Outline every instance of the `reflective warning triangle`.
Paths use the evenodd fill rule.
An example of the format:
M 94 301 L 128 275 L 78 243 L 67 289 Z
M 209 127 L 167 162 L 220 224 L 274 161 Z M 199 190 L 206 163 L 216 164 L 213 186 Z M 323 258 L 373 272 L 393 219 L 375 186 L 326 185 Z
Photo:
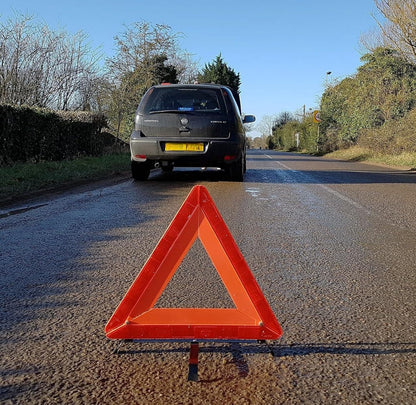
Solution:
M 193 188 L 153 252 L 105 327 L 107 337 L 113 339 L 184 339 L 265 340 L 278 339 L 282 334 L 282 329 L 271 309 L 212 199 L 205 187 L 198 185 Z M 155 308 L 154 306 L 186 255 L 196 240 L 199 238 L 234 303 L 235 308 Z

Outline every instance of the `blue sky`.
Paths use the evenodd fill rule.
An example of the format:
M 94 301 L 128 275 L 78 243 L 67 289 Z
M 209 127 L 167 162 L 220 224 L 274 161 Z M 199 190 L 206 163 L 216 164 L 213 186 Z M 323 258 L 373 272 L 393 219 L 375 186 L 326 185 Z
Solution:
M 111 56 L 114 48 L 114 36 L 123 33 L 126 24 L 144 20 L 154 24 L 168 24 L 174 32 L 181 32 L 184 36 L 179 42 L 180 48 L 190 53 L 201 66 L 212 61 L 220 53 L 227 64 L 241 75 L 241 95 L 244 112 L 256 115 L 259 122 L 264 115 L 273 116 L 285 111 L 299 112 L 305 104 L 306 110 L 318 108 L 328 71 L 332 72 L 330 79 L 343 78 L 354 73 L 360 64 L 362 49 L 359 42 L 361 35 L 374 30 L 377 24 L 372 16 L 375 12 L 374 0 L 351 0 L 347 1 L 331 0 L 291 0 L 241 1 L 213 0 L 208 1 L 138 0 L 72 0 L 67 2 L 54 0 L 0 0 L 0 18 L 2 22 L 18 13 L 34 16 L 54 29 L 63 28 L 72 33 L 82 30 L 88 35 L 92 48 L 101 47 L 105 56 Z

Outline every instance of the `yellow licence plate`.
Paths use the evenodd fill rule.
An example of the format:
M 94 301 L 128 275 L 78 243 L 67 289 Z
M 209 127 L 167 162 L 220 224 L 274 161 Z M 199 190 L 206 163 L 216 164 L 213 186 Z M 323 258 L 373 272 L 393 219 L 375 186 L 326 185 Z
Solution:
M 200 152 L 204 151 L 204 144 L 202 143 L 166 143 L 165 146 L 165 151 L 195 151 Z

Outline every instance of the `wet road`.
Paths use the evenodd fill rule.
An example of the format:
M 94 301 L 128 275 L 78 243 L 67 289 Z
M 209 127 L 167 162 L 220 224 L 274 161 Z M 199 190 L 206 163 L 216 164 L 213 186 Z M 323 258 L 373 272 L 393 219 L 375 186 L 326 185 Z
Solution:
M 216 172 L 174 172 L 170 175 L 155 171 L 146 183 L 123 182 L 119 184 L 65 194 L 0 211 L 1 373 L 0 402 L 6 404 L 197 404 L 201 403 L 270 404 L 414 404 L 416 396 L 416 219 L 415 215 L 416 173 L 269 151 L 251 151 L 248 157 L 248 169 L 244 183 L 227 182 Z M 200 345 L 199 382 L 187 382 L 189 342 L 129 342 L 119 345 L 106 339 L 103 330 L 106 323 L 192 188 L 196 184 L 203 184 L 209 191 L 285 333 L 280 340 L 266 344 L 255 342 L 205 342 Z M 160 299 L 159 306 L 230 307 L 232 303 L 199 241 L 192 248 Z

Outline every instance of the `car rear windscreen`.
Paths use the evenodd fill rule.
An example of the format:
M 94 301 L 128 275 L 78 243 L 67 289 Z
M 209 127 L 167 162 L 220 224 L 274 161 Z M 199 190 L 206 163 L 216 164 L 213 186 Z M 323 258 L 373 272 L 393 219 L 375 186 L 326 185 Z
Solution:
M 220 89 L 182 88 L 165 88 L 154 88 L 152 92 L 148 96 L 144 106 L 143 107 L 143 113 L 148 114 L 162 112 L 190 112 L 195 111 L 200 112 L 219 113 L 224 112 L 225 108 Z

